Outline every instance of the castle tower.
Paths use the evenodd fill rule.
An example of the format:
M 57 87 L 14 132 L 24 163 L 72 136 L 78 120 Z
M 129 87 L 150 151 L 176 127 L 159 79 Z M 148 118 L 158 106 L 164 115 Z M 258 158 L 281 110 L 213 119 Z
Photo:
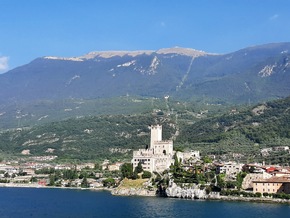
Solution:
M 161 125 L 157 125 L 155 126 L 151 126 L 151 135 L 150 148 L 153 149 L 154 147 L 154 142 L 161 141 L 162 141 L 162 127 Z

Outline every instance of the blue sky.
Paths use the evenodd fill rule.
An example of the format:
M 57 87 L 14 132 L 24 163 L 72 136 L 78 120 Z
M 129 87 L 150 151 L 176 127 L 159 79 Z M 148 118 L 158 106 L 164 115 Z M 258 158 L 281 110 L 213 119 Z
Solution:
M 38 57 L 47 56 L 61 56 L 70 57 L 83 55 L 91 51 L 112 50 L 156 50 L 176 46 L 191 48 L 216 53 L 229 53 L 249 46 L 274 42 L 283 42 L 290 41 L 290 0 L 284 0 L 157 0 L 0 0 L 0 72 L 2 73 L 21 65 L 26 64 Z

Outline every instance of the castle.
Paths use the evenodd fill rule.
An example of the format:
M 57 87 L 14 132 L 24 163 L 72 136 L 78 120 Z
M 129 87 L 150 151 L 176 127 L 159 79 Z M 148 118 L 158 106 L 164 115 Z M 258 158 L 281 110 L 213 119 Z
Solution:
M 174 156 L 173 145 L 173 141 L 171 140 L 165 140 L 167 141 L 162 140 L 162 127 L 161 125 L 157 125 L 155 126 L 151 126 L 151 134 L 150 147 L 147 149 L 140 149 L 136 151 L 133 151 L 133 158 L 131 162 L 133 165 L 133 169 L 137 166 L 139 162 L 141 162 L 143 169 L 147 171 L 154 172 L 154 171 L 158 172 L 162 172 L 170 167 L 171 164 L 174 163 L 173 154 Z

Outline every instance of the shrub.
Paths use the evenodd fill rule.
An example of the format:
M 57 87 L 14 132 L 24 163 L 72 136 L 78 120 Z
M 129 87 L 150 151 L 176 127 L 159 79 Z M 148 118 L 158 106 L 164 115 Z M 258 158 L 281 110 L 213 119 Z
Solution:
M 111 178 L 108 178 L 103 181 L 103 185 L 106 187 L 111 187 L 115 185 L 116 183 L 114 179 L 110 177 Z
M 147 178 L 151 178 L 151 174 L 152 176 L 151 172 L 147 171 L 143 171 L 142 177 L 143 179 Z
M 256 194 L 255 192 L 255 197 L 261 197 L 263 195 L 259 192 L 257 192 Z

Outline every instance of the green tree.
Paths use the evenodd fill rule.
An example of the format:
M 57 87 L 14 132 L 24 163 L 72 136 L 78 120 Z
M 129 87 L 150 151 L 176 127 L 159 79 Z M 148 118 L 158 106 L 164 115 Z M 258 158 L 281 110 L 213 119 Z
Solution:
M 111 187 L 115 186 L 116 183 L 115 180 L 111 177 L 108 178 L 103 181 L 103 186 L 107 187 Z
M 38 181 L 39 180 L 35 177 L 31 177 L 30 182 L 34 183 Z
M 78 177 L 77 171 L 75 170 L 64 170 L 63 173 L 62 177 L 64 178 L 62 179 L 77 179 Z
M 147 178 L 151 178 L 152 175 L 151 172 L 147 171 L 143 171 L 142 177 L 143 179 Z
M 135 171 L 137 174 L 142 172 L 143 170 L 142 163 L 139 161 L 138 165 L 135 167 Z
M 84 177 L 82 181 L 81 186 L 83 188 L 88 188 L 89 186 L 89 184 L 87 180 L 87 177 Z
M 237 180 L 236 184 L 238 189 L 240 190 L 242 186 L 243 179 L 246 177 L 247 173 L 243 172 L 241 172 L 237 174 L 237 177 L 236 182 Z
M 55 186 L 55 177 L 52 173 L 49 177 L 49 186 Z
M 220 174 L 218 175 L 217 176 L 217 186 L 222 189 L 223 187 L 224 189 L 226 185 L 225 178 L 225 174 Z
M 124 163 L 121 167 L 122 178 L 132 178 L 133 174 L 133 167 L 131 163 Z
M 202 159 L 204 163 L 212 163 L 212 159 L 210 157 L 206 156 L 205 155 L 203 159 Z

